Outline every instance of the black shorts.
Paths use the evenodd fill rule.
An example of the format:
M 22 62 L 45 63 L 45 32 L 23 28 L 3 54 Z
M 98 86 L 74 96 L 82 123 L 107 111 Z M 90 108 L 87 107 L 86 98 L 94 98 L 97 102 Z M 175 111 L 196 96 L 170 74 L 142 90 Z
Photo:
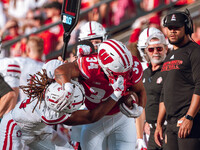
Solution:
M 11 91 L 13 91 L 11 87 L 6 83 L 1 75 L 0 76 L 0 98 L 4 96 L 6 94 Z

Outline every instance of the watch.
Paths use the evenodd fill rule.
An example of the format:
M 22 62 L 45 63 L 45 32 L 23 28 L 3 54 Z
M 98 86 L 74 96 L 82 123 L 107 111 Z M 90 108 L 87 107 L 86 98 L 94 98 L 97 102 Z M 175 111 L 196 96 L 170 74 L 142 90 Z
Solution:
M 192 121 L 194 118 L 193 117 L 189 115 L 185 115 L 185 118 Z

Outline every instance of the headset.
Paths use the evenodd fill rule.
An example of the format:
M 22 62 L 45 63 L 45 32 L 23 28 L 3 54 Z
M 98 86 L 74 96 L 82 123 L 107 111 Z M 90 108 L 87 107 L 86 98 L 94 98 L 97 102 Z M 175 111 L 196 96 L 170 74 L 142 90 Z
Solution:
M 174 11 L 169 13 L 164 17 L 163 22 L 163 26 L 166 26 L 167 16 L 175 13 L 180 13 L 186 16 L 185 25 L 185 33 L 190 35 L 191 38 L 191 35 L 194 31 L 193 26 L 193 22 L 191 17 L 190 14 L 189 10 L 186 8 L 187 9 L 183 12 L 179 11 Z

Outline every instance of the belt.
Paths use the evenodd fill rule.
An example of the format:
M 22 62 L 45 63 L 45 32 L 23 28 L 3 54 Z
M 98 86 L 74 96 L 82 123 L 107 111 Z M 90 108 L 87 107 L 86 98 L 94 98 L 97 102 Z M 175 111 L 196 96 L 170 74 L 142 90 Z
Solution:
M 157 123 L 152 123 L 154 124 L 149 123 L 150 128 L 151 128 L 155 129 L 157 125 Z M 167 124 L 167 122 L 166 119 L 163 125 L 166 126 Z

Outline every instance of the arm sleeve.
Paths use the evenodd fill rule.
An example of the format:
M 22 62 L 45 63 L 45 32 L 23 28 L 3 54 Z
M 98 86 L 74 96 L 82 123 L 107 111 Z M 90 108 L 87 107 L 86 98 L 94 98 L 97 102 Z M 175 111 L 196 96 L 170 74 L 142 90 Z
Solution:
M 19 64 L 13 59 L 9 59 L 9 63 L 7 63 L 4 77 L 5 82 L 7 82 L 12 88 L 17 87 L 19 87 L 20 82 L 21 70 Z
M 77 62 L 80 72 L 83 77 L 84 78 L 89 79 L 89 75 L 87 69 L 87 63 L 86 65 L 84 57 L 79 57 L 77 60 Z
M 133 74 L 132 83 L 136 84 L 137 83 L 142 79 L 143 74 L 143 70 L 142 66 L 140 62 L 137 58 L 138 57 L 133 56 Z
M 160 94 L 160 101 L 158 102 L 164 102 L 164 92 L 163 87 Z

